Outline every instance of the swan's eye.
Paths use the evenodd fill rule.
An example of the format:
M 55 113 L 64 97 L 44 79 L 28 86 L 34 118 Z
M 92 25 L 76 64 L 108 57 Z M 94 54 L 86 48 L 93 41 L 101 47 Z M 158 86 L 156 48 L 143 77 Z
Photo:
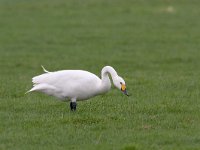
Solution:
M 122 84 L 122 82 L 119 83 Z

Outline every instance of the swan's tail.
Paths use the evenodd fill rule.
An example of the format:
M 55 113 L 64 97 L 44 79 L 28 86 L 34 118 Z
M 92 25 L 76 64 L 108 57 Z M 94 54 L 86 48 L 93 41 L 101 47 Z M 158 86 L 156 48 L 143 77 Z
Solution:
M 25 95 L 33 91 L 35 91 L 35 87 L 33 87 L 33 88 L 29 90 L 26 92 L 25 91 Z
M 60 96 L 60 91 L 55 87 L 45 83 L 41 83 L 43 84 L 38 84 L 36 85 L 31 89 L 24 94 L 26 94 L 30 92 L 36 91 L 44 93 L 48 95 L 51 95 L 61 99 L 64 97 L 61 95 Z
M 25 95 L 29 93 L 30 92 L 32 92 L 30 90 L 26 92 L 25 91 Z
M 30 92 L 37 91 L 43 92 L 48 94 L 52 94 L 50 93 L 54 90 L 56 90 L 55 87 L 52 86 L 44 83 L 43 84 L 39 84 L 32 86 L 34 87 L 25 93 L 26 94 Z
M 36 90 L 40 90 L 45 85 L 41 86 L 41 85 L 39 85 L 40 84 L 40 81 L 37 80 L 41 78 L 38 78 L 39 76 L 37 76 L 32 78 L 32 82 L 33 82 L 33 88 L 26 92 L 25 94 L 28 94 L 29 92 L 36 91 Z M 41 66 L 43 70 L 45 73 L 51 73 L 43 67 L 41 64 Z M 41 75 L 40 75 L 41 76 Z
M 27 94 L 33 91 L 35 91 L 39 88 L 35 86 L 37 85 L 33 86 L 33 88 L 27 91 L 25 94 Z

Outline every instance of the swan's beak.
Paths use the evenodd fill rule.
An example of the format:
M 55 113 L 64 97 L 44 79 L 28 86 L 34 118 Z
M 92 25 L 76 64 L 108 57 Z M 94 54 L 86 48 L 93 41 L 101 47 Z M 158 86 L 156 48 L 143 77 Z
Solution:
M 129 96 L 129 94 L 128 94 L 126 89 L 122 92 L 127 96 Z
M 126 87 L 123 83 L 121 86 L 121 91 L 127 96 L 129 96 L 127 92 Z

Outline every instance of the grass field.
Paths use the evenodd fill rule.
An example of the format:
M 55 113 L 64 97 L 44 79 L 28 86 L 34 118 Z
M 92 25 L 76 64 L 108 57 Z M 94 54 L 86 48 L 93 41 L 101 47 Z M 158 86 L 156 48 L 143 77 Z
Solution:
M 107 150 L 111 149 L 116 150 L 175 150 L 179 149 L 183 150 L 200 149 L 200 46 L 200 30 L 199 9 L 200 1 L 196 0 L 124 0 L 101 0 L 97 1 L 91 0 L 9 0 L 0 0 L 0 131 L 0 149 L 32 150 L 36 149 L 41 150 L 60 150 L 73 149 L 84 150 L 102 149 Z M 98 96 L 87 101 L 78 102 L 77 112 L 71 112 L 68 104 L 58 101 L 54 98 L 38 93 L 32 93 L 27 95 L 23 94 L 31 88 L 31 77 L 42 73 L 41 64 L 51 71 L 65 69 L 84 69 L 99 75 L 103 66 L 110 65 L 114 67 L 121 76 L 125 79 L 130 97 L 124 96 L 121 92 L 113 88 L 107 95 Z

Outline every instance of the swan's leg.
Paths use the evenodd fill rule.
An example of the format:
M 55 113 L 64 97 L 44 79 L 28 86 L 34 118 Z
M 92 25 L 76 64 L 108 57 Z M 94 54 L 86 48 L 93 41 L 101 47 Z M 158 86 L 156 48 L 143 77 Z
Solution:
M 70 105 L 71 111 L 75 111 L 76 109 L 76 102 L 70 102 Z
M 71 99 L 70 105 L 71 111 L 75 111 L 76 109 L 76 104 L 77 106 L 76 101 L 76 99 Z

